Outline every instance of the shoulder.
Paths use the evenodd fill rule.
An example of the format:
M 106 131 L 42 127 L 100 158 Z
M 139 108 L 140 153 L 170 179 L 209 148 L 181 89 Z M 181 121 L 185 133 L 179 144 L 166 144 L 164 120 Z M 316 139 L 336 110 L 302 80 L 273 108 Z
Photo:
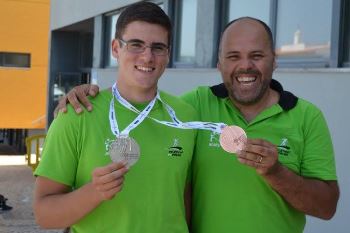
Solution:
M 112 94 L 110 90 L 109 89 L 105 89 L 101 91 L 100 91 L 98 95 L 94 97 L 89 96 L 88 98 L 90 102 L 94 105 L 95 104 L 102 104 L 106 102 L 110 102 L 111 98 L 112 98 Z
M 184 100 L 179 97 L 175 96 L 165 92 L 161 91 L 160 94 L 161 99 L 166 103 L 172 107 L 176 112 L 178 114 L 184 115 L 184 114 L 194 117 L 198 116 L 197 115 L 197 113 L 194 107 L 190 104 Z
M 98 113 L 102 109 L 108 108 L 112 96 L 110 92 L 107 90 L 103 90 L 95 97 L 88 97 L 89 100 L 93 106 L 93 111 L 89 112 L 86 110 L 79 114 L 77 114 L 72 106 L 73 105 L 68 104 L 67 107 L 67 112 L 65 113 L 60 112 L 57 117 L 52 123 L 52 124 L 61 126 L 70 125 L 77 125 L 81 120 L 89 115 L 94 115 Z
M 322 112 L 315 104 L 314 104 L 309 101 L 299 97 L 296 105 L 295 108 L 294 108 L 297 113 L 300 114 L 308 116 L 317 116 L 323 113 Z
M 199 98 L 205 96 L 214 96 L 212 89 L 212 87 L 206 86 L 199 86 L 192 90 L 181 95 L 180 98 L 186 101 L 186 100 L 195 98 Z
M 185 93 L 180 96 L 181 99 L 195 107 L 197 109 L 203 103 L 211 102 L 211 101 L 220 99 L 219 98 L 219 97 L 214 94 L 213 87 L 215 87 L 216 86 L 211 87 L 207 86 L 200 86 L 190 91 Z

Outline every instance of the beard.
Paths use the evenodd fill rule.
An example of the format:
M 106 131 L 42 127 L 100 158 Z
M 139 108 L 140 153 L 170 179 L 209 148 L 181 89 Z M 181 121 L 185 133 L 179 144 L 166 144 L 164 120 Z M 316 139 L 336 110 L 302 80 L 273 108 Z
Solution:
M 269 87 L 271 80 L 272 79 L 262 79 L 258 77 L 262 77 L 260 72 L 255 70 L 249 70 L 247 71 L 238 71 L 232 74 L 230 78 L 230 82 L 224 82 L 226 88 L 228 92 L 228 94 L 231 100 L 232 100 L 236 103 L 247 106 L 255 104 L 259 102 L 263 97 L 267 91 Z M 258 79 L 254 82 L 263 81 L 255 88 L 251 90 L 242 90 L 239 86 L 235 86 L 234 82 L 235 82 L 237 76 L 243 74 L 252 75 L 256 75 Z

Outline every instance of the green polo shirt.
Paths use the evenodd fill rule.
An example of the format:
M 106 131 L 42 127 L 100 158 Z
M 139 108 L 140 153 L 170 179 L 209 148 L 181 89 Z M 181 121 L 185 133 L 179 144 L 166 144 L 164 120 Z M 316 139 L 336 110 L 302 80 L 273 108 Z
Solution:
M 193 160 L 193 186 L 192 233 L 224 233 L 228 232 L 243 233 L 302 233 L 305 223 L 305 215 L 292 207 L 276 192 L 269 185 L 254 169 L 238 162 L 235 154 L 226 153 L 220 146 L 218 134 L 205 130 L 198 130 L 197 144 Z M 280 102 L 262 111 L 253 121 L 248 123 L 237 109 L 233 105 L 228 97 L 227 92 L 223 84 L 211 87 L 200 87 L 184 95 L 183 99 L 192 105 L 197 109 L 201 121 L 222 122 L 231 125 L 237 125 L 244 129 L 247 134 L 248 138 L 261 138 L 269 141 L 278 147 L 280 162 L 298 175 L 325 180 L 337 180 L 336 174 L 333 148 L 329 131 L 323 115 L 319 109 L 312 104 L 285 91 L 277 81 L 273 80 L 270 86 L 280 93 Z
M 104 202 L 71 227 L 72 233 L 96 233 L 101 232 L 110 233 L 188 233 L 188 228 L 185 217 L 184 198 L 184 189 L 187 182 L 196 138 L 196 130 L 186 130 L 164 126 L 147 117 L 143 122 L 130 132 L 130 136 L 136 140 L 140 147 L 140 157 L 136 164 L 130 168 L 124 179 L 123 188 L 113 199 Z M 112 94 L 108 91 L 102 91 L 97 97 L 90 100 L 94 106 L 94 111 L 84 113 L 78 116 L 69 105 L 68 113 L 59 115 L 51 125 L 46 138 L 41 161 L 35 172 L 36 176 L 43 176 L 76 189 L 90 182 L 92 171 L 97 167 L 104 166 L 112 162 L 107 152 L 108 144 L 116 138 L 112 133 L 109 120 L 109 110 Z M 197 118 L 196 113 L 192 106 L 177 98 L 161 91 L 160 95 L 163 101 L 168 104 L 175 110 L 178 117 L 186 122 Z M 120 131 L 126 128 L 138 115 L 115 101 L 115 110 Z M 159 120 L 172 121 L 163 103 L 157 100 L 149 116 Z M 147 105 L 140 104 L 136 106 L 141 110 Z

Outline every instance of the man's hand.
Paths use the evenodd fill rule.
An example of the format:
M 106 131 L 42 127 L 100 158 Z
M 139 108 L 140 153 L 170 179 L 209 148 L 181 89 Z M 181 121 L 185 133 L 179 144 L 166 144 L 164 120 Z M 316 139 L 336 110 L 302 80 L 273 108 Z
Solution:
M 55 109 L 54 112 L 54 117 L 56 118 L 59 112 L 66 112 L 67 110 L 66 106 L 68 102 L 69 103 L 73 106 L 74 110 L 79 114 L 83 111 L 81 104 L 89 111 L 93 110 L 92 109 L 92 106 L 87 97 L 87 96 L 91 96 L 95 97 L 98 93 L 100 88 L 96 85 L 90 84 L 82 84 L 84 85 L 77 86 L 75 87 L 71 90 L 64 96 L 60 99 L 59 103 Z
M 259 174 L 264 175 L 269 174 L 277 170 L 280 165 L 278 161 L 278 152 L 276 146 L 269 142 L 261 139 L 248 139 L 243 150 L 237 153 L 238 158 L 239 162 L 243 163 L 256 169 Z
M 92 174 L 92 184 L 95 190 L 98 194 L 101 201 L 105 200 L 109 200 L 113 198 L 117 193 L 121 191 L 124 179 L 124 175 L 126 174 L 128 170 L 126 166 L 127 163 L 119 162 L 117 163 L 112 163 L 104 167 L 100 167 L 95 169 Z

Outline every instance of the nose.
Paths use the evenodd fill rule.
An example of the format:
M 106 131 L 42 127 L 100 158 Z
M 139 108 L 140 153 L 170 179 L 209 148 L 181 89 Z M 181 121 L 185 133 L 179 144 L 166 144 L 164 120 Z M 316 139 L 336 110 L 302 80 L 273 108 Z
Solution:
M 143 59 L 145 59 L 146 62 L 153 61 L 154 56 L 152 52 L 151 47 L 146 46 L 145 51 L 142 52 L 141 55 Z
M 240 69 L 249 70 L 253 68 L 254 66 L 254 65 L 253 61 L 249 58 L 242 58 L 239 64 L 240 65 Z

